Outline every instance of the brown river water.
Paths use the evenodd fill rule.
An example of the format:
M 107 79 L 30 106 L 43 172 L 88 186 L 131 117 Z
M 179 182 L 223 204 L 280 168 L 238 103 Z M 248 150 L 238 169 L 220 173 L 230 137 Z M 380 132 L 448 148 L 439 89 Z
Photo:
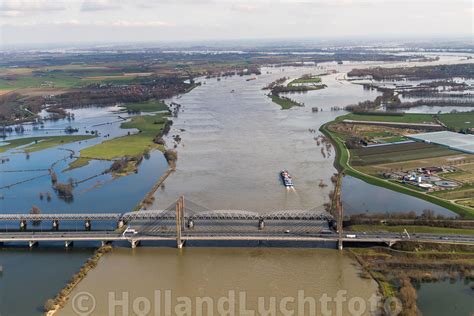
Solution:
M 200 309 L 196 303 L 196 297 L 211 297 L 214 310 L 209 314 L 203 309 L 203 315 L 218 315 L 219 299 L 235 295 L 235 315 L 243 315 L 242 301 L 244 301 L 246 309 L 256 311 L 255 315 L 260 315 L 258 298 L 262 296 L 267 307 L 272 297 L 275 298 L 277 315 L 283 315 L 279 305 L 286 296 L 295 300 L 286 304 L 287 309 L 309 315 L 311 310 L 317 311 L 319 316 L 323 310 L 321 300 L 330 299 L 326 307 L 335 315 L 338 307 L 334 301 L 338 294 L 348 299 L 340 306 L 341 315 L 347 315 L 351 306 L 349 301 L 363 301 L 365 305 L 365 312 L 358 315 L 369 315 L 370 299 L 377 290 L 377 284 L 372 279 L 363 279 L 358 276 L 360 269 L 350 258 L 332 249 L 245 248 L 187 248 L 180 250 L 169 248 L 138 248 L 132 251 L 128 249 L 116 249 L 101 259 L 101 263 L 77 287 L 60 315 L 77 315 L 77 310 L 88 311 L 92 310 L 94 315 L 138 315 L 142 312 L 149 315 L 157 315 L 156 308 L 161 310 L 162 315 L 166 315 L 165 291 L 170 289 L 172 312 L 174 316 L 178 297 L 188 297 L 191 301 L 191 313 L 186 315 L 198 315 Z M 307 303 L 303 310 L 301 306 L 302 296 L 315 301 L 314 309 Z M 161 302 L 156 299 L 156 291 L 160 291 Z M 245 296 L 245 300 L 241 299 L 242 292 Z M 96 300 L 94 306 L 91 296 Z M 88 298 L 81 301 L 81 297 Z

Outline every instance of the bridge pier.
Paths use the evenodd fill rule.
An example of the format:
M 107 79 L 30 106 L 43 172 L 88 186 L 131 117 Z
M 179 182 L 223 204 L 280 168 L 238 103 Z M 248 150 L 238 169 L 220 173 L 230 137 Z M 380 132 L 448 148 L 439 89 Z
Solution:
M 343 240 L 339 238 L 338 241 L 338 248 L 339 250 L 343 250 Z
M 38 245 L 37 241 L 30 241 L 28 242 L 29 248 L 32 248 Z
M 27 221 L 25 220 L 21 220 L 20 223 L 20 231 L 25 231 L 27 228 Z
M 65 248 L 69 248 L 73 246 L 73 241 L 65 241 Z
M 104 247 L 104 246 L 109 244 L 111 242 L 109 241 L 101 241 L 101 246 Z
M 395 241 L 391 240 L 387 242 L 388 247 L 390 248 L 397 242 Z
M 53 220 L 52 223 L 52 228 L 53 230 L 58 231 L 59 229 L 59 220 Z
M 177 247 L 178 249 L 182 249 L 184 247 L 185 241 L 186 240 L 180 240 L 179 242 L 178 240 Z
M 137 240 L 134 239 L 130 240 L 132 250 L 133 249 L 135 249 L 138 245 L 139 247 L 140 241 L 141 240 Z
M 260 218 L 262 219 L 259 219 L 258 228 L 259 230 L 263 230 L 265 228 L 265 224 L 264 219 Z
M 90 231 L 91 229 L 91 220 L 85 220 L 85 229 L 86 231 Z

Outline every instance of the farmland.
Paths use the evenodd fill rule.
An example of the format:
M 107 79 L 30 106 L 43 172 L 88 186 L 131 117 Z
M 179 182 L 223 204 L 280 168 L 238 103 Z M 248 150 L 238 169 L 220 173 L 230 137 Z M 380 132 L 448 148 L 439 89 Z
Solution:
M 361 140 L 372 141 L 378 137 L 384 138 L 399 137 L 406 134 L 408 130 L 404 129 L 379 127 L 375 128 L 369 125 L 342 124 L 342 119 L 369 120 L 384 119 L 388 121 L 393 120 L 404 123 L 401 119 L 405 116 L 385 116 L 350 114 L 338 118 L 334 121 L 321 126 L 321 131 L 333 141 L 336 147 L 337 155 L 337 165 L 338 169 L 349 175 L 359 178 L 369 183 L 421 198 L 454 211 L 462 216 L 470 218 L 474 216 L 474 210 L 471 206 L 470 198 L 472 198 L 471 185 L 474 181 L 470 168 L 474 159 L 473 155 L 466 154 L 436 145 L 416 142 L 368 147 L 361 146 Z M 450 172 L 437 175 L 442 179 L 449 181 L 454 181 L 456 187 L 452 189 L 438 189 L 428 191 L 419 187 L 414 183 L 406 183 L 400 179 L 414 170 L 434 166 L 439 167 L 449 166 Z M 408 119 L 412 122 L 425 122 L 431 115 L 407 115 Z M 452 172 L 454 177 L 450 178 Z
M 368 121 L 388 122 L 405 123 L 435 123 L 433 115 L 429 114 L 414 114 L 392 115 L 386 115 L 364 114 L 356 114 L 352 113 L 340 117 L 337 119 L 341 120 L 345 119 L 349 120 Z
M 438 115 L 441 122 L 442 122 L 449 128 L 455 130 L 465 129 L 470 128 L 474 128 L 474 112 L 464 112 L 460 113 L 456 113 L 442 114 Z
M 410 114 L 392 115 L 360 114 L 356 114 L 352 113 L 339 117 L 338 120 L 344 120 L 342 119 L 361 121 L 395 122 L 398 123 L 436 123 L 436 118 L 450 129 L 457 130 L 469 128 L 474 128 L 474 112 L 463 112 L 461 113 L 448 113 L 432 115 L 433 114 Z
M 460 154 L 459 152 L 439 146 L 416 142 L 403 144 L 397 144 L 386 146 L 363 148 L 358 148 L 351 151 L 353 156 L 351 162 L 353 166 L 379 164 L 415 160 Z

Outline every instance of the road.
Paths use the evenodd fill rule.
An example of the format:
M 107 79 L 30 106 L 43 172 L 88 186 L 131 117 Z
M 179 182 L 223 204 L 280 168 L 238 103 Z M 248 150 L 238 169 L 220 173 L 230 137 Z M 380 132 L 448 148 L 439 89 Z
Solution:
M 142 233 L 124 235 L 120 233 L 112 231 L 86 231 L 80 232 L 52 231 L 50 232 L 16 232 L 0 233 L 0 242 L 4 243 L 13 242 L 45 242 L 62 241 L 66 242 L 77 241 L 97 241 L 102 242 L 125 241 L 135 242 L 140 241 L 153 241 L 176 240 L 176 236 L 174 232 L 162 232 L 158 234 Z M 338 241 L 338 235 L 335 233 L 306 233 L 306 234 L 287 232 L 271 232 L 263 230 L 254 232 L 247 231 L 237 234 L 234 232 L 206 232 L 202 231 L 198 232 L 183 232 L 181 239 L 185 241 L 281 241 L 319 241 L 334 242 Z M 343 237 L 343 242 L 374 243 L 388 243 L 392 244 L 399 241 L 412 240 L 410 241 L 445 243 L 464 243 L 474 245 L 474 236 L 470 235 L 452 235 L 430 234 L 411 234 L 410 237 L 395 233 L 345 233 Z

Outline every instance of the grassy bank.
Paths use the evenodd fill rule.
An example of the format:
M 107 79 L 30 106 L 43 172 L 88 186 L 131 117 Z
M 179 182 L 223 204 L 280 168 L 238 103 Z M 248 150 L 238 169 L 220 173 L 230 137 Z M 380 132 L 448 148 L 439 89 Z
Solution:
M 296 84 L 313 83 L 321 83 L 321 78 L 319 77 L 303 77 L 291 81 L 288 85 L 290 87 Z
M 159 100 L 151 99 L 151 100 L 144 102 L 132 103 L 128 103 L 123 105 L 126 111 L 135 112 L 151 112 L 164 111 L 168 110 L 168 106 L 163 102 Z
M 474 211 L 470 208 L 455 204 L 447 200 L 431 195 L 403 186 L 400 184 L 376 177 L 357 170 L 350 165 L 350 158 L 351 160 L 350 152 L 346 147 L 342 138 L 338 135 L 328 129 L 328 126 L 335 121 L 324 124 L 321 126 L 320 131 L 331 139 L 336 149 L 336 155 L 335 165 L 338 170 L 346 174 L 360 179 L 370 184 L 379 186 L 401 193 L 413 196 L 441 206 L 454 212 L 467 219 L 474 219 Z M 340 117 L 336 120 L 339 121 Z
M 8 144 L 0 147 L 0 153 L 22 146 L 21 150 L 29 153 L 39 151 L 57 146 L 75 142 L 87 140 L 95 137 L 96 136 L 84 135 L 73 135 L 69 136 L 52 136 L 32 137 L 10 140 L 4 142 Z
M 163 146 L 157 144 L 153 141 L 158 135 L 162 135 L 167 119 L 167 114 L 161 114 L 138 116 L 134 117 L 128 122 L 122 123 L 121 128 L 128 129 L 138 129 L 139 133 L 119 137 L 81 150 L 79 159 L 70 164 L 70 168 L 75 168 L 83 166 L 87 164 L 89 160 L 97 159 L 100 160 L 111 160 L 126 157 L 135 157 L 155 149 L 165 150 Z
M 444 234 L 456 234 L 463 235 L 461 234 L 470 235 L 474 235 L 474 229 L 463 229 L 455 228 L 439 227 L 425 226 L 405 225 L 401 226 L 379 225 L 352 225 L 345 228 L 347 230 L 358 232 L 390 232 L 403 233 L 405 229 L 410 233 L 421 233 Z
M 281 97 L 276 95 L 270 95 L 270 98 L 273 100 L 271 101 L 281 106 L 282 110 L 286 110 L 291 108 L 295 106 L 302 106 L 301 104 L 297 102 L 285 97 Z

